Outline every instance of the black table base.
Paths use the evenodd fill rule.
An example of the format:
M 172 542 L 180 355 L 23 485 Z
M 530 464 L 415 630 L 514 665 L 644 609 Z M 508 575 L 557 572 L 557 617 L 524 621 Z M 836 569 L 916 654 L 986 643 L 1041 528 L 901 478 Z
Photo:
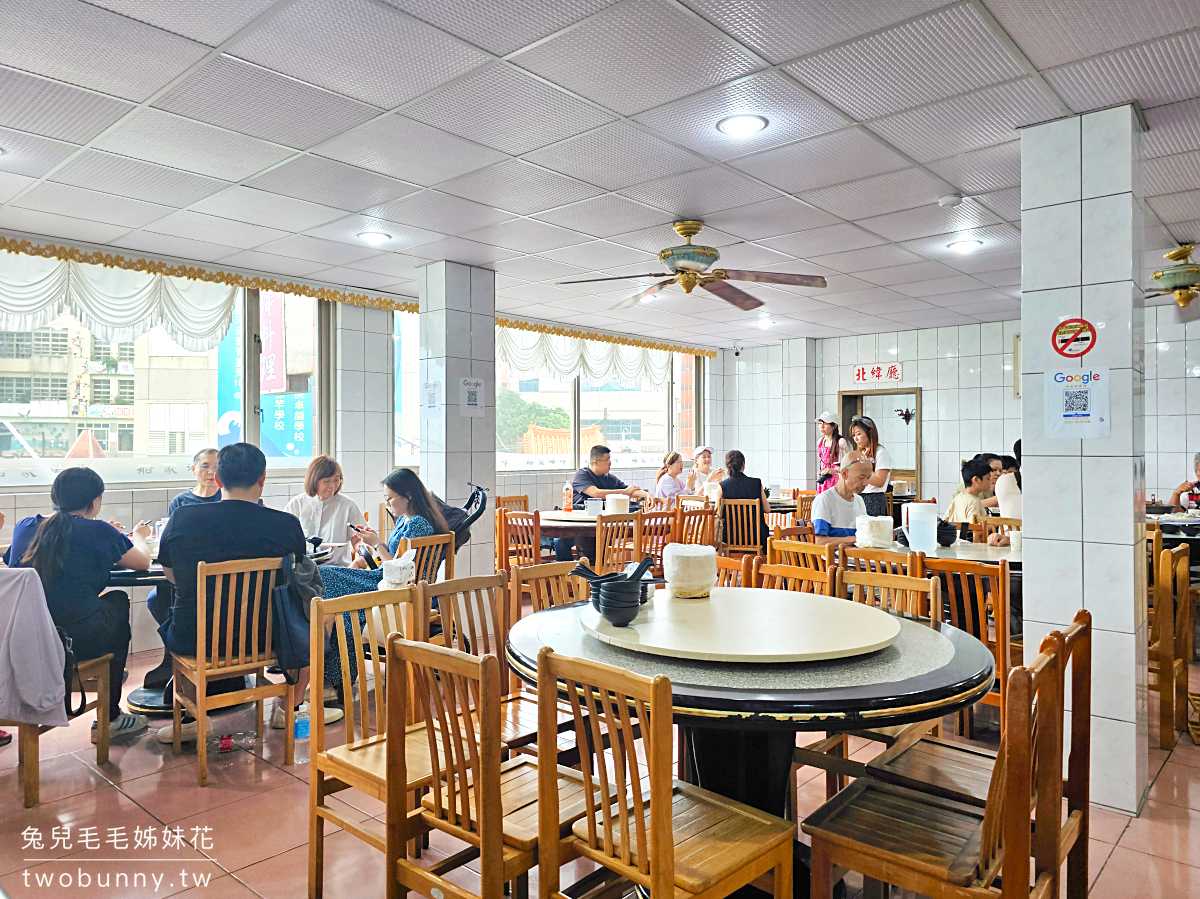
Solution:
M 154 717 L 171 717 L 173 713 L 173 681 L 168 667 L 168 677 L 166 683 L 158 687 L 145 686 L 131 692 L 126 699 L 126 704 L 131 712 Z M 255 684 L 252 676 L 244 676 L 208 682 L 207 695 L 211 696 L 246 689 L 251 689 Z

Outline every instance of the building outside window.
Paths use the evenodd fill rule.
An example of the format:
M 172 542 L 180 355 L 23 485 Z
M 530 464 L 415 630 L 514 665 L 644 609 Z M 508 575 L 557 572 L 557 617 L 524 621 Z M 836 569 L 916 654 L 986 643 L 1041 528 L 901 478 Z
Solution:
M 572 448 L 574 438 L 573 411 L 574 379 L 562 380 L 547 376 L 521 379 L 513 378 L 504 362 L 496 361 L 496 446 L 498 470 L 528 470 L 574 468 Z
M 110 402 L 112 397 L 111 390 L 112 383 L 111 379 L 103 377 L 93 377 L 91 380 L 91 402 L 94 404 L 106 404 Z

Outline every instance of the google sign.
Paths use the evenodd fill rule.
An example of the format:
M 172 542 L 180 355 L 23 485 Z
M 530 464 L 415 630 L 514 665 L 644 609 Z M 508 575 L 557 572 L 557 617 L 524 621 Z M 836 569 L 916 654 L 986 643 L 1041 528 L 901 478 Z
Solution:
M 1099 380 L 1100 376 L 1100 372 L 1084 372 L 1072 374 L 1061 372 L 1057 372 L 1054 376 L 1054 381 L 1061 384 L 1089 384 Z

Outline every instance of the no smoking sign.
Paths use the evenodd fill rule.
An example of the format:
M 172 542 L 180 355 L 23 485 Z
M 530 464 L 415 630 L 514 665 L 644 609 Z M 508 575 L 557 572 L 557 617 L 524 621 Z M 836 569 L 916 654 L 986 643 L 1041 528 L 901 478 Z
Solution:
M 1087 353 L 1095 346 L 1096 336 L 1096 330 L 1093 324 L 1081 318 L 1074 318 L 1063 321 L 1052 330 L 1051 340 L 1054 350 L 1060 355 L 1067 358 L 1079 358 Z

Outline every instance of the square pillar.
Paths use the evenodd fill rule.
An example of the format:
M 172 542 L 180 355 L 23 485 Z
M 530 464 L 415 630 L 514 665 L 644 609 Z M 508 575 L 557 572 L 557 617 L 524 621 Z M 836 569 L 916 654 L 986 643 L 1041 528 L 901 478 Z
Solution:
M 1148 787 L 1147 624 L 1145 545 L 1144 376 L 1144 308 L 1139 282 L 1142 253 L 1141 128 L 1132 106 L 1123 106 L 1032 126 L 1022 131 L 1022 209 L 1023 583 L 1025 660 L 1031 662 L 1045 633 L 1065 628 L 1079 607 L 1093 615 L 1092 760 L 1091 799 L 1097 803 L 1136 815 Z M 1108 367 L 1111 399 L 1109 436 L 1089 439 L 1046 438 L 1046 380 L 1050 371 L 1090 370 Z M 1053 348 L 1051 336 L 1058 323 L 1079 317 L 1094 325 L 1094 347 L 1081 358 L 1065 358 Z
M 452 505 L 461 506 L 470 495 L 470 482 L 489 489 L 489 511 L 472 527 L 470 542 L 455 558 L 455 576 L 492 574 L 495 569 L 494 531 L 491 513 L 495 487 L 495 272 L 446 260 L 424 265 L 419 278 L 421 413 L 420 475 L 427 488 Z M 462 382 L 482 382 L 475 397 L 481 408 L 463 407 Z

